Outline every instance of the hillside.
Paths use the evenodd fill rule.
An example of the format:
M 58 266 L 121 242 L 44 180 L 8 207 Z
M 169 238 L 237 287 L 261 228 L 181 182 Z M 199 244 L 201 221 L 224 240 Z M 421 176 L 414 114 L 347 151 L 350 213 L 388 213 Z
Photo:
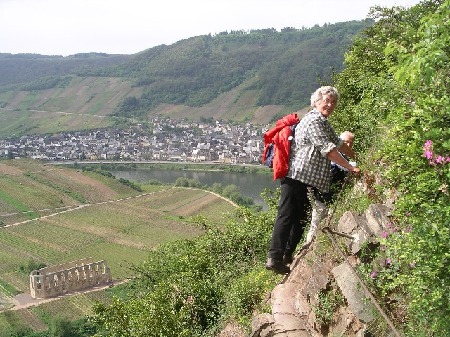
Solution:
M 11 315 L 19 319 L 17 324 L 26 326 L 39 321 L 41 327 L 46 325 L 42 317 L 60 305 L 55 303 L 44 306 L 39 316 L 33 308 L 25 308 L 14 313 L 10 312 L 17 304 L 16 295 L 22 296 L 29 294 L 29 274 L 33 269 L 65 263 L 92 256 L 95 261 L 104 260 L 108 263 L 115 283 L 133 277 L 133 264 L 139 265 L 155 247 L 166 242 L 196 237 L 204 230 L 191 222 L 193 217 L 202 216 L 217 224 L 225 221 L 224 214 L 236 208 L 232 203 L 212 193 L 198 189 L 176 188 L 169 186 L 143 186 L 141 190 L 127 181 L 117 180 L 106 172 L 98 171 L 85 171 L 48 165 L 32 160 L 0 160 L 0 311 L 4 311 L 0 316 L 0 336 L 8 336 L 8 331 L 14 327 L 7 320 Z M 83 318 L 97 299 L 109 300 L 106 294 L 93 294 L 80 297 L 76 306 L 77 300 L 67 298 L 59 310 L 72 319 Z
M 341 190 L 330 222 L 322 222 L 320 230 L 327 226 L 341 235 L 328 235 L 320 231 L 312 250 L 298 256 L 285 280 L 264 268 L 276 213 L 278 199 L 275 192 L 268 203 L 269 211 L 255 213 L 242 209 L 240 220 L 229 223 L 223 232 L 210 231 L 187 245 L 169 245 L 149 256 L 130 292 L 136 295 L 132 300 L 120 300 L 112 305 L 96 307 L 95 321 L 104 329 L 100 332 L 113 336 L 260 336 L 374 336 L 441 337 L 450 335 L 450 288 L 449 267 L 450 233 L 449 227 L 450 137 L 449 47 L 450 43 L 449 0 L 429 0 L 407 10 L 399 8 L 379 8 L 373 13 L 378 22 L 355 40 L 345 60 L 345 68 L 333 78 L 341 96 L 341 103 L 330 119 L 335 125 L 355 132 L 358 165 L 364 173 Z M 374 231 L 372 219 L 376 213 L 382 220 Z M 381 310 L 366 307 L 368 303 L 378 304 Z M 344 215 L 350 221 L 340 221 Z
M 301 109 L 308 105 L 311 92 L 322 82 L 330 82 L 332 73 L 341 71 L 344 54 L 356 35 L 364 28 L 374 23 L 370 20 L 339 23 L 306 29 L 285 28 L 280 32 L 273 29 L 227 32 L 220 33 L 214 36 L 199 36 L 180 41 L 170 46 L 162 45 L 131 55 L 80 54 L 68 57 L 35 55 L 20 55 L 0 54 L 0 100 L 1 136 L 18 135 L 105 127 L 128 120 L 145 120 L 149 117 L 158 115 L 191 119 L 208 118 L 266 123 L 289 111 Z

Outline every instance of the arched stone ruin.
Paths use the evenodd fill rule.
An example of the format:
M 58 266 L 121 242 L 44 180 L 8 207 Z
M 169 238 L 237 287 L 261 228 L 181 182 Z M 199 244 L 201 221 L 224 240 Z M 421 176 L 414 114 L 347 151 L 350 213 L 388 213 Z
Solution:
M 32 271 L 30 274 L 30 292 L 32 297 L 41 299 L 59 296 L 68 293 L 103 285 L 107 285 L 112 283 L 110 269 L 107 265 L 106 261 L 103 260 L 95 262 L 91 257 L 54 266 L 51 266 Z

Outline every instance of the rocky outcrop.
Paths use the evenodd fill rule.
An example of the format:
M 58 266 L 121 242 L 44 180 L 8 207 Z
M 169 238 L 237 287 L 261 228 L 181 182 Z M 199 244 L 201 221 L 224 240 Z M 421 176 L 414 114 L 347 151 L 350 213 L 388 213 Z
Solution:
M 334 336 L 361 337 L 366 336 L 367 326 L 379 315 L 376 304 L 371 300 L 370 295 L 362 284 L 354 269 L 359 263 L 359 254 L 363 245 L 377 242 L 377 238 L 387 226 L 391 209 L 383 204 L 372 204 L 362 215 L 350 212 L 344 213 L 334 231 L 323 228 L 318 232 L 315 240 L 310 246 L 300 250 L 291 266 L 291 273 L 285 276 L 281 283 L 274 288 L 269 299 L 272 310 L 272 314 L 264 314 L 254 317 L 252 324 L 252 330 L 251 337 L 311 337 Z M 335 307 L 323 308 L 323 299 L 327 296 L 334 299 Z M 345 244 L 347 253 L 342 255 L 342 248 Z M 333 240 L 340 245 L 334 245 Z

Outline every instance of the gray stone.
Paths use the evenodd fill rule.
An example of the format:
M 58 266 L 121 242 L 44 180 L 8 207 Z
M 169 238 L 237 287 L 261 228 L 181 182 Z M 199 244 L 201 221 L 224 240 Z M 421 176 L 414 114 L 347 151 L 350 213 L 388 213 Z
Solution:
M 308 302 L 300 292 L 298 292 L 295 294 L 295 298 L 294 307 L 299 316 L 305 316 L 305 317 L 309 314 L 310 310 L 310 306 Z
M 365 212 L 364 214 L 367 221 L 367 225 L 372 234 L 376 236 L 380 236 L 382 231 L 386 228 L 387 223 L 389 223 L 389 219 L 386 215 L 390 214 L 390 209 L 384 205 L 378 204 L 371 204 Z
M 341 233 L 351 234 L 358 226 L 358 217 L 353 212 L 347 211 L 342 215 L 342 216 L 339 221 L 337 227 L 338 231 L 343 232 Z
M 267 313 L 264 313 L 253 317 L 251 327 L 252 325 L 252 332 L 250 336 L 253 337 L 268 337 L 273 336 L 272 327 L 274 320 L 273 316 Z
M 274 315 L 279 313 L 295 315 L 296 311 L 294 305 L 295 299 L 295 295 L 297 291 L 299 286 L 293 283 L 287 283 L 285 284 L 280 284 L 275 287 L 272 291 L 272 311 Z
M 365 336 L 366 328 L 362 328 L 364 329 L 360 329 L 355 335 L 355 337 L 363 337 Z
M 354 240 L 350 243 L 349 248 L 351 250 L 352 254 L 354 254 L 358 253 L 361 249 L 362 245 L 368 240 L 369 236 L 364 229 L 360 228 L 353 234 L 354 238 Z
M 352 311 L 359 320 L 366 323 L 371 322 L 374 318 L 373 313 L 375 309 L 366 296 L 358 281 L 358 280 L 350 266 L 346 263 L 343 263 L 331 270 L 342 293 L 346 299 L 349 306 Z

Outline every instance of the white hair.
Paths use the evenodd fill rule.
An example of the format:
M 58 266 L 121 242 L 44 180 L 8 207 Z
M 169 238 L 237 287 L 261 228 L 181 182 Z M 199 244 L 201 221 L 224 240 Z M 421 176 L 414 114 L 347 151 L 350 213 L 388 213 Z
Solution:
M 340 97 L 338 90 L 334 87 L 330 86 L 323 86 L 319 88 L 311 95 L 311 105 L 312 107 L 316 107 L 316 103 L 322 100 L 323 95 L 329 94 L 335 97 L 336 97 L 336 103 L 337 103 Z
M 343 141 L 347 141 L 349 139 L 354 140 L 354 134 L 349 131 L 345 131 L 340 134 L 340 139 L 345 140 Z

